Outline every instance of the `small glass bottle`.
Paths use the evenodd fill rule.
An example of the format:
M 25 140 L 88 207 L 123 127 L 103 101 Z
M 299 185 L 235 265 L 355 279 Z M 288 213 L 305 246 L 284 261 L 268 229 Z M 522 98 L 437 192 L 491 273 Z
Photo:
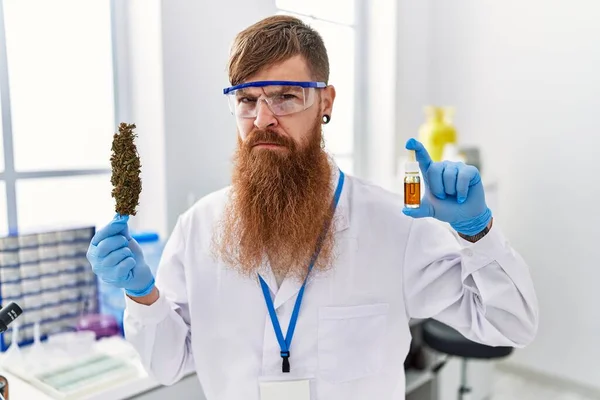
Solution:
M 404 199 L 405 207 L 410 208 L 419 208 L 421 199 L 419 166 L 418 162 L 414 160 L 414 151 L 410 151 L 411 157 L 409 161 L 405 165 L 404 190 Z

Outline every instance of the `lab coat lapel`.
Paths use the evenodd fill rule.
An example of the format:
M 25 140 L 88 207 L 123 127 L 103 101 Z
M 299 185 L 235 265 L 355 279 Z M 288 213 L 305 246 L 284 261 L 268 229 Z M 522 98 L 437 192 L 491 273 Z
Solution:
M 260 274 L 263 279 L 267 284 L 272 294 L 274 294 L 278 293 L 278 288 L 276 279 L 274 274 L 271 268 L 267 266 L 267 268 L 262 268 L 262 272 Z
M 349 184 L 347 175 L 334 216 L 335 222 L 334 226 L 336 234 L 348 228 L 349 226 L 349 217 L 348 206 L 349 202 L 348 195 L 349 191 L 347 189 Z M 289 300 L 295 297 L 300 290 L 303 282 L 296 278 L 288 275 L 285 278 L 275 297 L 274 304 L 275 309 L 276 309 Z M 333 176 L 334 190 L 337 185 L 339 175 L 339 171 L 336 166 Z M 310 286 L 311 276 L 307 281 L 307 286 Z M 276 285 L 273 273 L 271 273 L 274 285 Z M 267 282 L 271 288 L 277 286 L 272 286 L 267 280 Z M 307 265 L 311 260 L 306 260 Z
M 279 290 L 276 295 L 274 303 L 275 310 L 283 304 L 298 293 L 303 283 L 296 278 L 292 277 L 288 275 L 285 278 Z

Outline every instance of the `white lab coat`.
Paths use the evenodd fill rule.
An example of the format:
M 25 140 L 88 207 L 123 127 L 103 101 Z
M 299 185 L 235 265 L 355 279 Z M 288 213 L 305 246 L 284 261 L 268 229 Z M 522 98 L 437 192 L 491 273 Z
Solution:
M 538 323 L 538 304 L 527 265 L 495 225 L 483 239 L 474 244 L 462 240 L 437 221 L 407 217 L 402 212 L 402 197 L 347 175 L 336 213 L 338 255 L 334 267 L 327 272 L 313 272 L 306 288 L 290 352 L 291 375 L 311 378 L 311 398 L 321 400 L 405 399 L 404 363 L 410 343 L 409 319 L 433 317 L 452 326 L 470 339 L 492 345 L 525 346 L 535 337 Z M 137 350 L 147 371 L 163 384 L 174 384 L 186 371 L 195 370 L 208 400 L 259 400 L 259 380 L 282 375 L 280 350 L 258 280 L 244 278 L 211 258 L 210 249 L 213 225 L 221 216 L 229 192 L 228 187 L 205 197 L 180 216 L 164 251 L 156 278 L 161 298 L 151 306 L 144 306 L 127 299 L 124 326 L 127 339 Z M 266 274 L 265 278 L 274 296 L 274 304 L 285 336 L 300 283 L 287 277 L 278 289 L 274 274 Z

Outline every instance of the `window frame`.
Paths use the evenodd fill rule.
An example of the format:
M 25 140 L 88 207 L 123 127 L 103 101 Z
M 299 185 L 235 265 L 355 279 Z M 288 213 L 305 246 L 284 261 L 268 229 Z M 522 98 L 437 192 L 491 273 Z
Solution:
M 9 234 L 16 234 L 19 230 L 18 211 L 16 187 L 18 182 L 25 179 L 67 177 L 98 175 L 112 173 L 110 168 L 54 170 L 26 171 L 20 172 L 15 170 L 11 107 L 5 23 L 4 3 L 0 0 L 0 104 L 2 116 L 2 134 L 4 157 L 4 170 L 0 172 L 0 181 L 4 181 L 6 194 L 7 230 Z M 110 24 L 113 84 L 113 91 L 114 127 L 118 126 L 120 119 L 117 58 L 117 31 L 115 9 L 115 0 L 109 0 L 110 14 Z

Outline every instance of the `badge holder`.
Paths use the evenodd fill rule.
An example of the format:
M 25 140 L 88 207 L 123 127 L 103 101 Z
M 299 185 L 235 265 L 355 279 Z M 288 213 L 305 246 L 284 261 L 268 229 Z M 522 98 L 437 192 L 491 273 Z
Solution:
M 259 381 L 260 391 L 260 400 L 310 400 L 311 398 L 310 382 L 313 377 L 297 376 L 290 376 L 287 373 L 283 375 L 279 376 L 260 377 Z

